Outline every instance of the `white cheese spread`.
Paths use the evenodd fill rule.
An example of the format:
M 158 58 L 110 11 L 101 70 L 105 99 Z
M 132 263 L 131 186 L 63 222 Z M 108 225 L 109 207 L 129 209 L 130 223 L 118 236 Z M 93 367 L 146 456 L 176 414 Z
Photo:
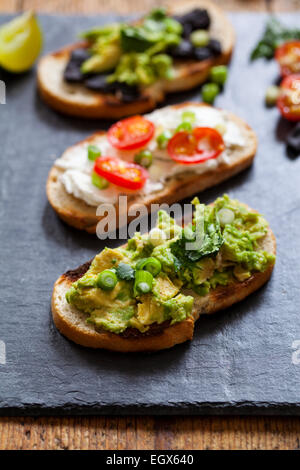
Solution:
M 245 139 L 240 129 L 228 116 L 226 112 L 210 107 L 189 105 L 181 108 L 165 107 L 144 116 L 154 123 L 156 130 L 153 138 L 146 147 L 153 153 L 153 161 L 151 166 L 148 170 L 150 175 L 144 187 L 137 192 L 142 195 L 148 195 L 162 190 L 167 180 L 189 173 L 202 174 L 218 167 L 221 163 L 230 164 L 230 149 L 236 147 L 244 147 Z M 164 130 L 174 131 L 182 122 L 182 113 L 187 111 L 195 113 L 195 120 L 192 127 L 211 127 L 223 130 L 223 138 L 226 148 L 216 159 L 208 160 L 202 163 L 188 165 L 177 163 L 171 159 L 166 150 L 159 149 L 156 140 L 157 135 Z M 87 155 L 88 142 L 82 142 L 68 149 L 63 156 L 55 161 L 55 166 L 63 171 L 60 177 L 66 191 L 70 194 L 92 206 L 97 206 L 102 203 L 116 203 L 120 194 L 135 194 L 136 192 L 110 184 L 108 188 L 100 190 L 91 183 L 91 175 L 94 163 L 88 160 Z M 98 146 L 102 156 L 108 156 L 117 157 L 130 162 L 134 162 L 134 155 L 139 151 L 121 151 L 111 146 L 105 134 L 100 134 L 93 139 L 93 145 Z

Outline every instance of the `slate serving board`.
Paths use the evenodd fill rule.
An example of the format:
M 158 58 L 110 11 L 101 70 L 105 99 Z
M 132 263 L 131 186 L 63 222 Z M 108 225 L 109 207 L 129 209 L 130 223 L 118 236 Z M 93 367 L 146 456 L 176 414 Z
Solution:
M 201 201 L 210 202 L 225 191 L 257 209 L 267 217 L 277 237 L 278 245 L 278 258 L 272 279 L 265 287 L 241 303 L 217 315 L 200 318 L 196 325 L 194 341 L 151 355 L 130 355 L 85 349 L 70 342 L 60 335 L 53 325 L 50 310 L 50 299 L 53 283 L 61 273 L 89 259 L 105 245 L 95 237 L 72 229 L 60 221 L 48 204 L 45 193 L 45 180 L 54 160 L 66 147 L 104 126 L 102 122 L 88 122 L 59 115 L 44 105 L 37 95 L 34 72 L 15 77 L 1 73 L 7 87 L 6 105 L 0 105 L 0 135 L 1 139 L 0 188 L 0 411 L 1 415 L 16 414 L 191 414 L 212 413 L 300 414 L 300 360 L 296 349 L 300 347 L 299 255 L 300 201 L 299 179 L 300 159 L 292 159 L 287 156 L 283 139 L 290 125 L 280 120 L 276 109 L 268 110 L 263 105 L 264 90 L 276 77 L 277 67 L 274 62 L 257 61 L 249 66 L 249 52 L 262 32 L 266 18 L 263 14 L 231 14 L 237 36 L 237 43 L 225 91 L 215 103 L 236 113 L 248 121 L 258 134 L 259 146 L 255 164 L 251 169 L 223 184 L 201 194 Z M 41 21 L 45 35 L 45 53 L 73 41 L 77 32 L 103 22 L 119 18 L 42 16 Z M 199 91 L 173 96 L 169 102 L 199 99 Z M 287 24 L 299 24 L 300 15 L 282 15 Z

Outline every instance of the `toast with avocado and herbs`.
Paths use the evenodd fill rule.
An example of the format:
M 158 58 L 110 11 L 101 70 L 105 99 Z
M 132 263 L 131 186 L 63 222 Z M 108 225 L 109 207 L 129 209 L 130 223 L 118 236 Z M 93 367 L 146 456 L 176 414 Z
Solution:
M 107 203 L 113 204 L 123 220 L 131 220 L 125 209 L 121 210 L 118 203 L 120 195 L 127 195 L 127 209 L 144 205 L 149 213 L 152 204 L 161 203 L 171 204 L 218 184 L 250 166 L 255 155 L 257 143 L 255 133 L 246 123 L 232 113 L 199 103 L 184 103 L 156 110 L 140 119 L 142 123 L 152 127 L 152 136 L 148 136 L 148 143 L 142 143 L 142 149 L 122 150 L 115 148 L 117 144 L 109 139 L 110 131 L 98 133 L 67 149 L 55 163 L 50 171 L 47 183 L 47 193 L 50 204 L 61 218 L 71 226 L 95 233 L 98 222 L 104 217 L 97 215 L 97 208 Z M 147 178 L 144 186 L 136 190 L 128 189 L 101 178 L 99 181 L 94 169 L 105 157 L 113 157 L 129 163 L 137 162 L 147 167 Z M 199 138 L 198 146 L 207 146 L 195 149 L 195 154 L 188 157 L 188 161 L 178 159 L 179 154 L 174 155 L 169 147 L 170 141 L 178 136 L 186 139 L 193 138 L 194 129 L 204 128 L 203 140 Z M 110 128 L 119 130 L 124 123 L 124 119 Z M 109 176 L 116 182 L 113 174 Z M 207 141 L 212 138 L 211 144 Z
M 200 204 L 197 198 L 193 199 L 194 208 L 193 221 L 182 229 L 165 211 L 158 211 L 157 227 L 142 236 L 139 232 L 123 246 L 113 249 L 106 248 L 91 261 L 74 270 L 66 272 L 55 282 L 52 300 L 53 321 L 63 335 L 83 346 L 128 352 L 161 350 L 192 339 L 195 321 L 202 315 L 216 312 L 242 300 L 259 288 L 270 278 L 275 263 L 276 243 L 274 235 L 263 217 L 245 205 L 224 195 L 210 205 Z
M 133 24 L 115 24 L 93 29 L 82 34 L 83 41 L 64 48 L 51 54 L 44 56 L 39 63 L 37 75 L 39 91 L 45 102 L 58 111 L 71 115 L 89 118 L 106 118 L 114 119 L 148 111 L 164 100 L 166 94 L 192 89 L 205 81 L 209 75 L 211 68 L 216 65 L 227 64 L 230 59 L 234 43 L 234 36 L 232 26 L 222 11 L 210 1 L 192 1 L 177 2 L 168 15 L 163 8 L 155 9 L 140 21 Z

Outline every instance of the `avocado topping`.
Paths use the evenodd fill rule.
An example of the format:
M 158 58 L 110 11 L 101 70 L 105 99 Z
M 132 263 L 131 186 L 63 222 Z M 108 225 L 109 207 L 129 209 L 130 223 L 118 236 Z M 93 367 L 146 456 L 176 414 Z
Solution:
M 275 256 L 261 249 L 261 243 L 267 233 L 268 225 L 263 217 L 235 200 L 230 199 L 227 194 L 216 200 L 213 205 L 201 205 L 197 197 L 193 201 L 194 209 L 193 222 L 182 229 L 165 211 L 159 211 L 158 216 L 157 227 L 144 236 L 138 233 L 123 247 L 112 249 L 106 248 L 96 256 L 87 272 L 71 286 L 65 297 L 68 302 L 87 314 L 87 321 L 96 327 L 120 334 L 128 328 L 133 328 L 145 333 L 153 323 L 159 324 L 168 321 L 172 324 L 183 321 L 192 314 L 194 300 L 187 288 L 202 297 L 218 286 L 225 286 L 232 282 L 243 282 L 256 272 L 262 272 L 275 262 Z
M 113 24 L 98 28 L 94 28 L 81 34 L 82 38 L 87 41 L 87 48 L 73 51 L 64 73 L 64 79 L 68 82 L 82 83 L 87 87 L 99 92 L 115 94 L 123 100 L 128 101 L 137 99 L 137 90 L 144 86 L 149 86 L 159 79 L 170 79 L 174 76 L 173 59 L 202 60 L 219 55 L 221 51 L 219 42 L 209 38 L 208 29 L 210 25 L 210 21 L 207 11 L 202 9 L 195 9 L 184 15 L 175 17 L 168 16 L 164 8 L 156 8 L 140 21 L 134 24 Z M 199 28 L 206 38 L 205 44 L 195 43 L 195 33 L 199 32 Z M 214 44 L 218 43 L 217 50 Z

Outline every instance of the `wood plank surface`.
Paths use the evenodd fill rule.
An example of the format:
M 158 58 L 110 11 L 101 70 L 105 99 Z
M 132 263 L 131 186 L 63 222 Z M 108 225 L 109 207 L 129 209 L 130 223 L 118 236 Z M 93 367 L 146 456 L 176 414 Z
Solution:
M 181 449 L 300 449 L 300 419 L 292 417 L 283 418 L 275 417 L 145 417 L 55 417 L 31 418 L 27 417 L 13 418 L 0 418 L 0 449 L 104 449 L 111 450 L 156 449 L 160 450 Z M 39 12 L 72 13 L 104 13 L 108 11 L 116 11 L 124 13 L 146 10 L 155 5 L 160 5 L 168 2 L 154 0 L 0 0 L 0 12 L 17 12 L 26 9 L 33 9 Z M 300 9 L 300 0 L 216 0 L 226 10 L 277 11 L 295 11 Z M 173 5 L 178 0 L 172 0 Z

